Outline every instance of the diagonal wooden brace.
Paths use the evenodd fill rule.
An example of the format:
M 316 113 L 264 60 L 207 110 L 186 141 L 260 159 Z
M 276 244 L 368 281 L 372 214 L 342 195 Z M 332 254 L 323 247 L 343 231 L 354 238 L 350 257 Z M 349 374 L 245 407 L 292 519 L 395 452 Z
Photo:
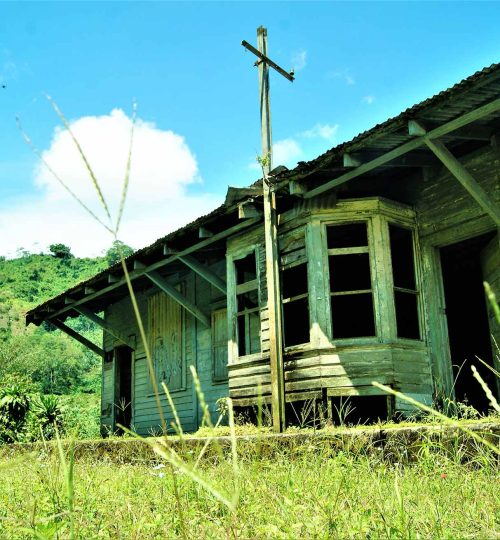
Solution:
M 189 301 L 174 287 L 169 283 L 159 274 L 155 271 L 149 271 L 144 274 L 166 294 L 172 298 L 185 308 L 190 313 L 195 317 L 203 324 L 210 329 L 210 319 L 197 307 Z
M 477 182 L 475 179 L 441 141 L 435 140 L 425 137 L 425 143 L 428 147 L 476 201 L 481 207 L 493 220 L 498 228 L 500 226 L 500 208 L 491 198 Z
M 137 348 L 135 343 L 134 343 L 125 336 L 104 319 L 100 317 L 90 310 L 82 305 L 77 305 L 79 306 L 74 306 L 74 309 L 81 314 L 85 316 L 91 320 L 99 326 L 105 331 L 126 345 L 133 349 Z
M 52 319 L 48 321 L 55 327 L 64 332 L 68 335 L 88 348 L 98 355 L 104 357 L 105 351 L 99 347 L 89 340 L 80 334 L 57 319 Z

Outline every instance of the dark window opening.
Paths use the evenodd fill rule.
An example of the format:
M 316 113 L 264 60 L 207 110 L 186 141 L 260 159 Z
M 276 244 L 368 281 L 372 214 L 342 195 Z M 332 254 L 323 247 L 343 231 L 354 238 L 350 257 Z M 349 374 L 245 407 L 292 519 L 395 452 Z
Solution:
M 396 290 L 394 293 L 396 315 L 397 331 L 397 336 L 403 338 L 420 340 L 418 312 L 418 300 L 416 294 L 410 294 Z
M 327 236 L 329 261 L 329 274 L 331 303 L 332 333 L 334 339 L 365 337 L 372 337 L 376 335 L 374 307 L 372 289 L 372 283 L 368 242 L 367 224 L 364 222 L 355 224 L 327 226 Z
M 331 297 L 332 328 L 334 339 L 361 337 L 372 337 L 376 335 L 375 331 L 373 298 L 371 292 L 370 293 L 354 294 L 335 296 Z
M 115 352 L 116 369 L 115 390 L 115 428 L 121 435 L 124 431 L 120 426 L 128 429 L 131 427 L 132 417 L 132 349 L 125 347 L 116 347 Z
M 307 265 L 305 262 L 295 266 L 287 268 L 282 271 L 282 296 L 284 345 L 288 346 L 298 345 L 310 342 L 309 326 L 310 328 L 308 291 Z
M 418 312 L 419 310 L 415 271 L 413 244 L 413 234 L 412 230 L 390 224 L 389 229 L 392 268 L 394 288 L 394 298 L 396 318 L 397 337 L 417 340 L 421 339 L 421 335 Z
M 332 226 L 327 228 L 327 243 L 328 249 L 337 248 L 346 248 L 364 246 L 368 246 L 367 228 L 365 223 L 357 223 L 353 224 L 339 225 Z
M 238 350 L 239 356 L 243 356 L 259 352 L 261 351 L 260 342 L 260 316 L 258 311 L 241 315 L 238 315 Z
M 261 348 L 260 341 L 260 308 L 256 261 L 256 256 L 254 251 L 243 258 L 234 261 L 235 266 L 236 284 L 236 308 L 238 352 L 239 356 L 243 356 L 260 352 Z
M 489 407 L 489 401 L 479 383 L 472 376 L 471 365 L 474 365 L 494 396 L 497 394 L 497 384 L 494 373 L 476 359 L 479 358 L 492 366 L 493 355 L 485 294 L 482 280 L 487 280 L 489 276 L 483 274 L 481 263 L 482 250 L 493 236 L 491 234 L 478 237 L 446 247 L 440 250 L 450 350 L 455 384 L 456 399 L 472 406 L 481 413 L 485 413 Z
M 371 290 L 370 262 L 368 252 L 359 254 L 333 255 L 329 257 L 330 283 L 330 288 L 331 292 L 341 292 L 359 290 Z
M 235 260 L 236 280 L 236 284 L 239 285 L 257 279 L 256 260 L 255 252 L 253 252 L 241 259 Z

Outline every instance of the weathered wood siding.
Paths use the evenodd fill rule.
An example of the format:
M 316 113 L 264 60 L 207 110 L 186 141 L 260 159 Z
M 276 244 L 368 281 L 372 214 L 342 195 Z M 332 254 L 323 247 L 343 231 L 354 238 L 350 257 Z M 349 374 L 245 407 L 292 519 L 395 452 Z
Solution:
M 319 202 L 313 209 L 299 206 L 282 217 L 279 236 L 280 260 L 283 266 L 305 258 L 308 262 L 310 343 L 285 348 L 285 393 L 287 402 L 324 396 L 371 395 L 382 393 L 371 384 L 374 380 L 391 386 L 426 402 L 430 401 L 432 394 L 432 379 L 424 316 L 421 322 L 422 340 L 397 339 L 396 334 L 396 321 L 391 298 L 392 284 L 387 228 L 377 216 L 384 214 L 389 223 L 395 220 L 412 226 L 414 213 L 406 207 L 375 199 L 335 202 L 328 198 L 328 204 L 335 206 L 334 211 Z M 367 220 L 372 241 L 370 249 L 373 271 L 373 288 L 376 298 L 377 336 L 347 340 L 333 340 L 330 327 L 329 284 L 326 257 L 326 243 L 323 236 L 323 223 L 349 222 L 358 219 Z M 262 350 L 260 355 L 238 356 L 236 347 L 230 348 L 229 387 L 230 395 L 237 406 L 256 405 L 259 395 L 263 402 L 270 403 L 271 379 L 266 334 L 268 327 L 265 298 L 265 283 L 262 269 L 260 273 Z M 257 228 L 228 242 L 228 274 L 232 273 L 231 258 L 252 246 L 259 252 L 263 247 L 263 232 Z M 228 310 L 231 314 L 232 291 L 228 298 Z M 407 410 L 405 403 L 397 403 L 398 409 Z M 420 283 L 420 263 L 416 262 L 418 277 Z
M 444 245 L 462 240 L 495 229 L 493 222 L 485 213 L 479 205 L 451 173 L 443 167 L 439 173 L 430 175 L 424 180 L 415 202 L 420 233 L 421 237 L 429 237 L 429 242 L 435 245 Z M 498 150 L 490 148 L 481 150 L 461 160 L 464 166 L 474 177 L 477 182 L 486 192 L 492 200 L 500 204 L 500 154 Z
M 201 418 L 198 399 L 189 367 L 194 366 L 197 371 L 205 398 L 213 417 L 215 415 L 217 399 L 228 395 L 227 381 L 213 381 L 213 353 L 211 328 L 206 328 L 187 312 L 182 309 L 182 322 L 183 334 L 181 338 L 183 370 L 182 387 L 170 392 L 184 431 L 193 431 L 197 429 Z M 139 434 L 146 435 L 159 432 L 161 428 L 160 417 L 150 379 L 148 365 L 143 345 L 140 338 L 130 299 L 125 299 L 110 306 L 105 313 L 106 319 L 125 335 L 135 335 L 137 344 L 134 355 L 133 418 L 133 427 Z M 173 287 L 182 282 L 183 294 L 201 310 L 210 317 L 211 310 L 221 307 L 221 293 L 217 291 L 203 279 L 195 275 L 189 270 L 170 280 Z M 151 329 L 147 326 L 151 318 L 148 314 L 148 300 L 158 294 L 158 288 L 153 287 L 136 295 L 147 334 L 151 337 Z M 164 415 L 168 428 L 175 419 L 163 390 L 160 388 L 160 399 Z M 108 404 L 114 383 L 113 370 L 103 378 L 103 388 L 112 389 L 102 393 Z M 104 347 L 107 352 L 119 344 L 109 334 L 105 334 Z M 210 269 L 222 277 L 224 277 L 225 261 L 220 261 Z M 169 305 L 171 301 L 159 301 L 157 296 L 155 302 L 159 305 L 165 303 Z M 158 327 L 153 333 L 158 335 Z M 222 302 L 225 306 L 225 297 Z
M 443 166 L 439 172 L 427 175 L 424 179 L 414 201 L 422 249 L 423 294 L 433 375 L 433 382 L 437 393 L 453 397 L 453 376 L 449 349 L 448 336 L 439 248 L 496 230 L 493 221 L 451 173 Z M 462 158 L 461 162 L 493 201 L 500 205 L 500 153 L 498 148 L 487 147 Z M 500 285 L 495 277 L 498 273 L 498 237 L 495 263 L 494 242 L 486 265 L 485 278 L 491 273 L 497 295 L 500 293 Z

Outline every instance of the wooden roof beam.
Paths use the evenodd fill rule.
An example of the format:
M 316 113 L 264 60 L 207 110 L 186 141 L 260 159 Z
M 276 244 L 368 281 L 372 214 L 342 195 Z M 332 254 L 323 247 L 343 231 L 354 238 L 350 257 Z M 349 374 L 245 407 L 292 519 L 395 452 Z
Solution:
M 205 326 L 209 328 L 211 326 L 209 317 L 207 316 L 198 308 L 186 298 L 173 286 L 156 271 L 147 271 L 145 274 L 150 280 L 166 294 L 177 302 L 196 318 Z
M 218 289 L 221 293 L 227 294 L 227 289 L 225 281 L 220 278 L 205 265 L 202 264 L 195 259 L 191 256 L 185 255 L 187 256 L 180 256 L 179 258 L 183 263 L 213 286 Z
M 89 309 L 81 305 L 73 307 L 77 312 L 91 320 L 105 331 L 126 345 L 135 350 L 136 345 L 125 336 L 121 332 L 115 328 L 109 322 L 102 318 L 97 315 Z
M 395 159 L 421 147 L 425 142 L 423 136 L 419 136 L 414 139 L 409 141 L 378 157 L 351 170 L 304 193 L 304 198 L 312 198 L 330 190 L 348 181 L 386 164 Z M 426 134 L 426 138 L 433 139 L 441 137 L 466 126 L 471 123 L 499 111 L 500 109 L 500 98 L 497 99 L 472 111 L 464 114 L 430 131 Z
M 500 226 L 500 208 L 489 196 L 473 177 L 450 151 L 446 147 L 441 141 L 436 140 L 426 139 L 426 144 L 442 162 L 450 172 L 462 185 L 476 201 L 481 207 L 493 220 L 498 228 Z
M 261 222 L 259 218 L 255 218 L 243 221 L 216 234 L 182 250 L 164 259 L 162 259 L 152 264 L 145 269 L 131 271 L 129 275 L 131 280 L 144 276 L 146 271 L 156 270 L 178 259 L 182 256 L 188 255 L 206 247 L 218 241 L 226 238 Z M 111 284 L 96 292 L 78 300 L 69 306 L 65 306 L 56 311 L 51 311 L 46 317 L 57 317 L 85 303 L 93 300 L 126 284 L 124 276 L 117 282 Z
M 104 357 L 104 350 L 80 334 L 57 319 L 51 319 L 49 322 L 55 327 L 62 331 L 83 345 L 91 350 L 99 356 Z
M 420 152 L 418 155 L 412 154 L 407 154 L 394 159 L 383 166 L 388 167 L 424 167 L 436 165 L 436 159 L 431 155 Z M 365 151 L 352 153 L 343 153 L 343 167 L 347 168 L 352 167 L 358 167 L 383 155 L 383 152 Z

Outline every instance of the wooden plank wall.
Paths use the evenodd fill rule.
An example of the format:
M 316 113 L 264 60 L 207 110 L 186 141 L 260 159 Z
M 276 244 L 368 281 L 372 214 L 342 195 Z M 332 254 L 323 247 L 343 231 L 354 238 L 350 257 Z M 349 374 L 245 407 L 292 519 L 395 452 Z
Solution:
M 183 428 L 187 432 L 196 430 L 201 419 L 198 409 L 198 402 L 189 366 L 194 365 L 197 371 L 205 397 L 211 411 L 215 417 L 217 399 L 228 395 L 227 382 L 214 383 L 212 379 L 212 337 L 211 330 L 198 323 L 194 317 L 183 311 L 184 345 L 185 383 L 183 388 L 172 393 L 172 397 Z M 109 306 L 105 316 L 116 328 L 126 335 L 134 334 L 137 338 L 137 346 L 134 357 L 133 420 L 133 427 L 138 434 L 145 435 L 160 432 L 160 418 L 151 388 L 146 357 L 130 302 L 128 298 Z M 189 270 L 171 281 L 174 286 L 181 280 L 184 284 L 184 293 L 188 299 L 193 302 L 208 315 L 214 307 L 221 307 L 221 293 Z M 147 324 L 148 317 L 147 310 L 147 297 L 159 291 L 153 287 L 147 291 L 137 295 L 142 318 L 148 333 Z M 160 390 L 161 402 L 168 427 L 174 419 L 165 395 Z M 103 388 L 113 388 L 113 370 L 104 374 Z M 223 278 L 225 270 L 225 261 L 223 260 L 210 268 Z M 105 333 L 104 350 L 111 351 L 116 344 L 113 338 Z M 110 391 L 102 395 L 109 404 Z M 222 301 L 225 306 L 225 296 Z
M 417 193 L 414 203 L 417 215 L 423 262 L 423 273 L 425 316 L 429 333 L 429 348 L 431 356 L 434 383 L 438 385 L 438 391 L 453 397 L 453 376 L 449 354 L 446 319 L 439 253 L 438 248 L 495 230 L 495 225 L 491 219 L 446 168 L 442 167 L 437 173 L 426 175 Z M 460 160 L 465 167 L 493 200 L 500 204 L 500 152 L 498 148 L 488 146 L 469 155 Z M 500 287 L 495 291 L 500 294 Z
M 420 235 L 423 238 L 428 237 L 428 241 L 433 244 L 442 244 L 457 242 L 468 237 L 495 229 L 493 222 L 460 183 L 443 166 L 438 173 L 427 177 L 423 182 L 415 202 Z M 500 204 L 500 154 L 498 150 L 488 147 L 472 154 L 461 160 L 466 169 L 472 174 L 478 183 L 488 194 L 492 200 Z

